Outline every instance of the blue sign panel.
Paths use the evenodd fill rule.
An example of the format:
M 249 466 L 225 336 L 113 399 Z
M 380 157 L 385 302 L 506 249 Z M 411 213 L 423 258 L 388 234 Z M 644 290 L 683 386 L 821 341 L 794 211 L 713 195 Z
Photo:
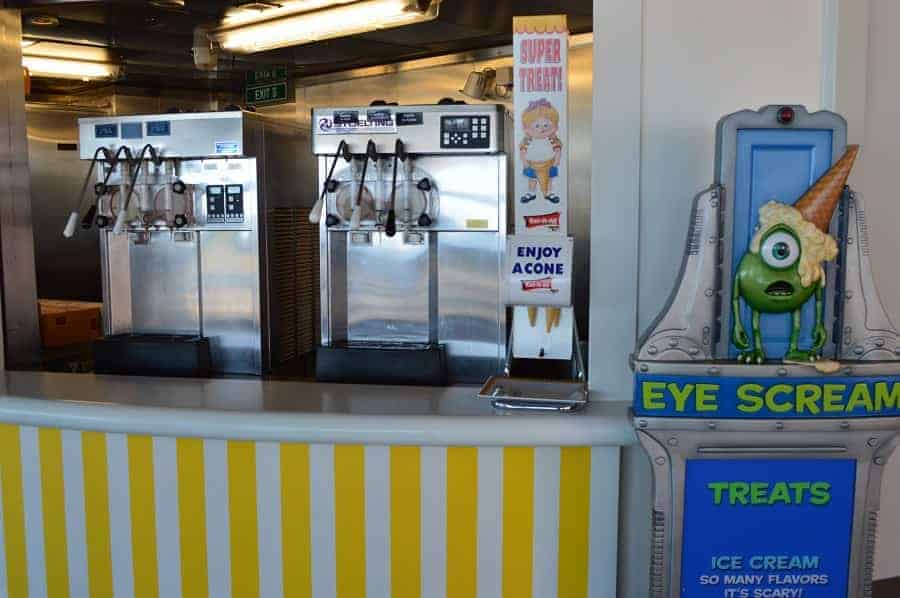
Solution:
M 738 132 L 735 165 L 734 215 L 732 244 L 733 272 L 747 250 L 758 225 L 758 211 L 762 205 L 774 199 L 791 205 L 820 178 L 832 164 L 832 134 L 831 130 L 773 128 L 742 130 Z M 781 355 L 787 352 L 792 321 L 790 313 L 780 314 L 764 314 L 761 319 L 761 331 L 766 352 L 773 355 Z M 811 339 L 814 322 L 814 301 L 809 301 L 803 306 L 801 321 L 801 339 Z M 741 317 L 747 330 L 751 330 L 751 311 L 742 301 Z M 731 344 L 729 356 L 736 357 L 739 351 Z
M 113 123 L 108 123 L 104 124 L 95 124 L 95 138 L 99 139 L 102 138 L 118 138 L 118 125 Z
M 141 123 L 137 122 L 135 123 L 122 123 L 121 128 L 121 133 L 122 139 L 141 139 L 143 136 L 143 128 Z
M 636 416 L 729 419 L 800 419 L 886 417 L 900 417 L 900 377 L 889 377 L 745 378 L 638 374 L 636 378 L 633 410 Z
M 847 598 L 856 469 L 855 460 L 835 460 L 690 460 L 686 466 L 681 591 L 682 598 Z
M 171 133 L 171 126 L 170 121 L 149 121 L 146 123 L 147 135 L 150 136 L 169 136 Z

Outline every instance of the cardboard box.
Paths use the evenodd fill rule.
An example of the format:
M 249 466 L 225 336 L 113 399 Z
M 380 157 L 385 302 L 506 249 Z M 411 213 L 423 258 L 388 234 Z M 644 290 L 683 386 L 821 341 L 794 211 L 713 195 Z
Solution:
M 39 299 L 40 326 L 43 348 L 52 348 L 89 342 L 101 336 L 101 303 L 61 300 Z

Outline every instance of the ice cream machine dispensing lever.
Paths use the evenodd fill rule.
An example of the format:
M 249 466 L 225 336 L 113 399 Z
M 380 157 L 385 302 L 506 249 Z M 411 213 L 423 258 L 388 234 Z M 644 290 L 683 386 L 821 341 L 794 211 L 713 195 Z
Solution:
M 360 225 L 362 213 L 362 200 L 365 189 L 365 184 L 369 161 L 376 161 L 378 157 L 376 146 L 374 141 L 370 139 L 367 144 L 363 160 L 363 164 L 359 183 L 359 187 L 353 207 L 350 224 L 350 229 L 357 229 Z
M 342 158 L 349 163 L 352 159 L 348 144 L 343 139 L 339 143 L 325 181 L 322 192 L 313 207 L 309 215 L 309 221 L 313 224 L 318 224 L 321 218 L 323 207 L 327 210 L 326 195 L 330 193 L 334 193 L 340 184 L 333 177 L 336 166 L 340 158 Z M 339 220 L 335 215 L 326 214 L 326 226 L 334 226 Z
M 397 184 L 397 179 L 398 161 L 405 161 L 407 157 L 402 139 L 396 139 L 393 163 L 392 184 L 391 190 L 390 203 L 385 226 L 385 232 L 388 237 L 393 237 L 396 233 L 396 214 L 395 207 Z

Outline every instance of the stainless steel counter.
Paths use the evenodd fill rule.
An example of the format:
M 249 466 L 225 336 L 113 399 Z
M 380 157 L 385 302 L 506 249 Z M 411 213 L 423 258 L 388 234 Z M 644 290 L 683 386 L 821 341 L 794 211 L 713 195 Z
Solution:
M 635 437 L 627 416 L 629 403 L 595 401 L 576 414 L 508 413 L 495 411 L 488 402 L 477 398 L 475 387 L 427 388 L 342 385 L 244 379 L 176 379 L 23 372 L 4 372 L 0 389 L 0 422 L 46 427 L 167 436 L 305 442 L 407 445 L 548 446 L 618 446 L 634 444 Z

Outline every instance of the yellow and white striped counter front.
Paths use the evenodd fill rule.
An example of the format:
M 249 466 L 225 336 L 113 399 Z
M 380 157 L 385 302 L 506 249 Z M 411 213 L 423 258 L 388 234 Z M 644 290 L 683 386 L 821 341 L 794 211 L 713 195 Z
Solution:
M 153 436 L 0 424 L 0 594 L 13 598 L 278 598 L 613 598 L 615 590 L 619 449 L 615 447 L 472 447 L 353 445 Z

